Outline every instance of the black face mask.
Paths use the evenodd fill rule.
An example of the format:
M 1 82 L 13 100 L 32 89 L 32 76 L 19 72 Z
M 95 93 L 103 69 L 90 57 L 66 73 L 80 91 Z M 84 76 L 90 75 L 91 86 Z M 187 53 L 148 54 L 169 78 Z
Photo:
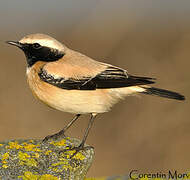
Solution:
M 30 68 L 34 64 L 39 61 L 50 62 L 56 61 L 63 57 L 65 54 L 63 52 L 59 51 L 56 49 L 50 48 L 45 46 L 41 46 L 41 45 L 37 43 L 31 44 L 26 44 L 28 43 L 23 44 L 19 42 L 10 41 L 6 42 L 10 44 L 16 46 L 23 50 L 25 54 L 27 59 L 27 63 Z

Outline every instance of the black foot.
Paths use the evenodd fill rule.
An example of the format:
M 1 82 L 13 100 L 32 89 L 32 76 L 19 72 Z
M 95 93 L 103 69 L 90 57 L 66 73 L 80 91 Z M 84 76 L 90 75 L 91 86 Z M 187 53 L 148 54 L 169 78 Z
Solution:
M 79 146 L 70 148 L 68 149 L 66 149 L 60 152 L 61 153 L 62 152 L 71 151 L 75 151 L 71 156 L 70 158 L 74 157 L 79 151 L 83 150 L 94 149 L 94 147 L 92 146 L 84 146 L 84 145 L 82 142 Z
M 46 136 L 43 140 L 42 142 L 47 142 L 49 139 L 56 140 L 61 137 L 63 138 L 67 136 L 64 135 L 64 131 L 61 131 L 55 134 Z

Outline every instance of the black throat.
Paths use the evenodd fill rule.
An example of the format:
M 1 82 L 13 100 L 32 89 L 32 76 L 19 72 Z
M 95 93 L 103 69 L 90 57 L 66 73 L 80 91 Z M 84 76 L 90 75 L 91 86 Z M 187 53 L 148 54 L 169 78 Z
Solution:
M 56 49 L 50 48 L 45 46 L 41 46 L 38 44 L 23 44 L 21 49 L 24 51 L 27 61 L 28 67 L 30 67 L 34 65 L 35 63 L 39 61 L 50 62 L 56 61 L 63 57 L 65 54 L 65 53 Z

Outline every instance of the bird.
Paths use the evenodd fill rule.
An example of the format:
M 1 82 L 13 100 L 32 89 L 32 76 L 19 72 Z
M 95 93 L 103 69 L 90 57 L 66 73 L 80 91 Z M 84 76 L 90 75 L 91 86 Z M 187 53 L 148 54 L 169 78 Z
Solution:
M 43 141 L 46 142 L 50 139 L 57 139 L 66 135 L 64 134 L 81 115 L 86 114 L 90 115 L 89 121 L 82 140 L 79 146 L 71 148 L 77 152 L 84 149 L 86 140 L 95 118 L 98 114 L 110 111 L 112 107 L 122 99 L 133 94 L 144 94 L 179 100 L 185 100 L 184 96 L 176 92 L 157 88 L 150 86 L 150 84 L 155 84 L 156 78 L 131 75 L 128 71 L 119 67 L 109 64 L 97 61 L 83 54 L 71 49 L 62 43 L 58 41 L 49 35 L 37 33 L 38 34 L 31 34 L 27 35 L 18 41 L 7 41 L 8 44 L 18 47 L 23 51 L 26 57 L 27 66 L 26 71 L 27 81 L 32 92 L 35 97 L 47 105 L 55 109 L 65 112 L 75 114 L 74 118 L 60 131 L 55 134 L 46 136 Z

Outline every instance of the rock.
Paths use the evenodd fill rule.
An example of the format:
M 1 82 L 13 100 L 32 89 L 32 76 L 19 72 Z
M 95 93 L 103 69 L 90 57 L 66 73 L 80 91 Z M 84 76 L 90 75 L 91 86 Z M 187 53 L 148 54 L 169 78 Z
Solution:
M 94 152 L 93 148 L 86 149 L 77 153 L 75 156 L 71 157 L 75 151 L 62 151 L 69 147 L 79 146 L 80 142 L 79 140 L 72 138 L 66 137 L 58 140 L 48 140 L 45 144 L 40 140 L 32 140 L 34 139 L 26 140 L 11 140 L 4 142 L 0 142 L 0 179 L 6 180 L 11 179 L 18 179 L 29 180 L 27 179 L 36 180 L 70 180 L 80 180 L 84 179 L 90 166 L 91 166 L 93 160 Z

